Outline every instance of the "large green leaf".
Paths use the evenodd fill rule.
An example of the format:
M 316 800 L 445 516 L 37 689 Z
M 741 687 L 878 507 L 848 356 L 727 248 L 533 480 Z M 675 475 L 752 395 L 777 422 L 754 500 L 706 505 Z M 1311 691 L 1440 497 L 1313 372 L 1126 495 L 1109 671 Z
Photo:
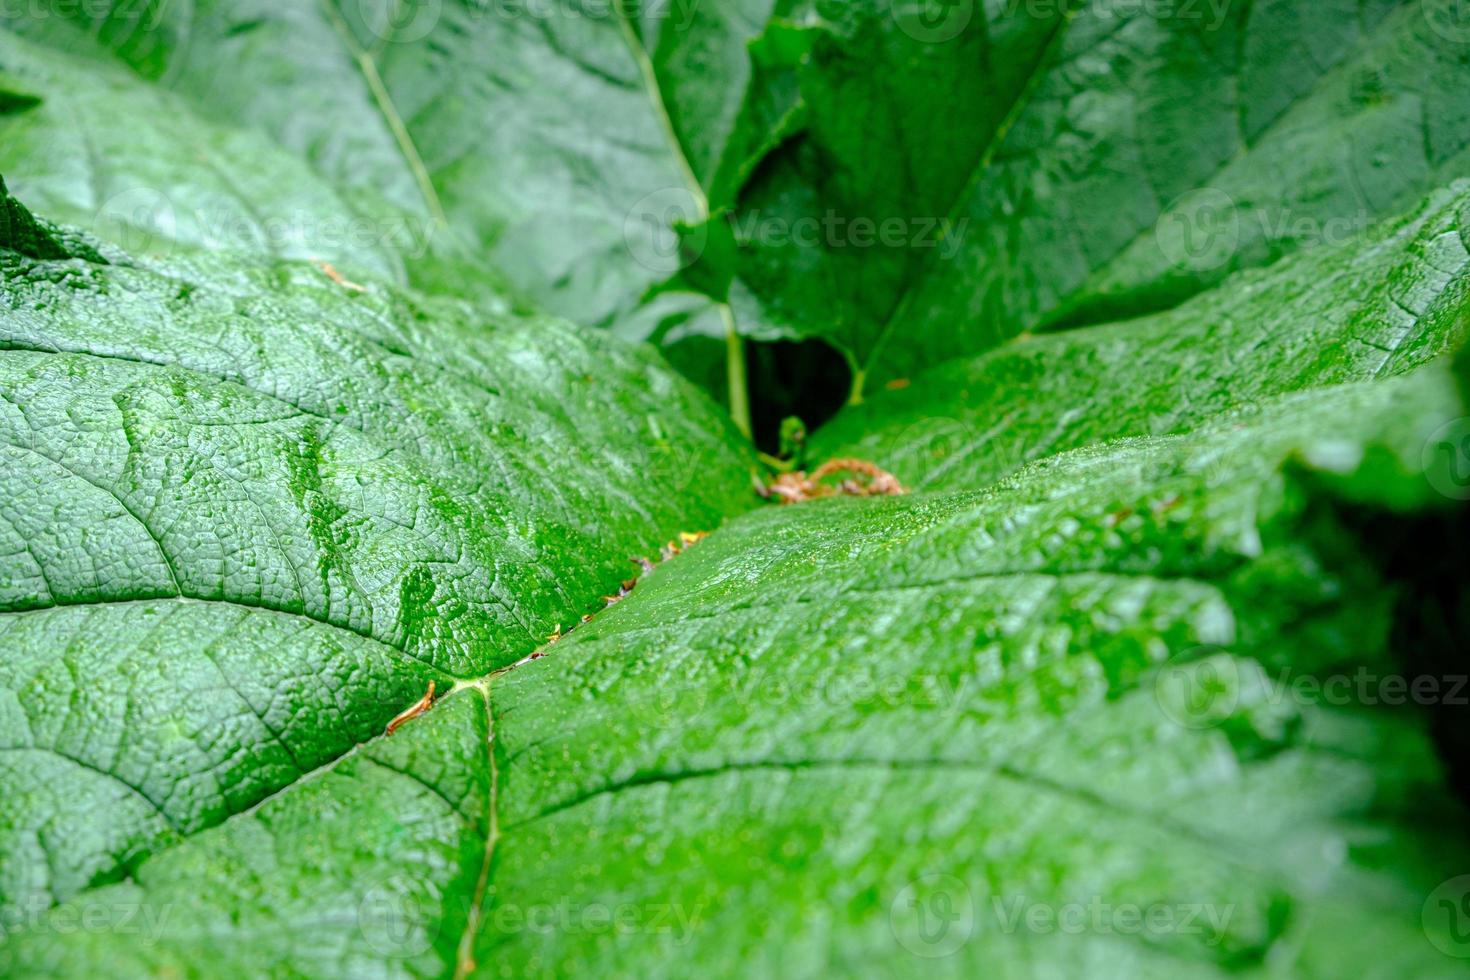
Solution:
M 517 660 L 556 628 L 594 610 L 632 569 L 627 557 L 747 505 L 749 476 L 717 411 L 644 353 L 550 320 L 523 321 L 375 287 L 355 292 L 311 266 L 255 265 L 215 258 L 157 264 L 71 252 L 7 197 L 14 219 L 0 242 L 0 476 L 0 625 L 7 654 L 0 662 L 0 815 L 0 892 L 6 903 L 66 898 L 90 884 L 119 877 L 159 848 L 242 811 L 368 737 L 435 679 L 441 687 Z
M 1263 265 L 1302 247 L 1342 242 L 1465 170 L 1470 140 L 1466 77 L 1470 46 L 1454 0 L 1172 3 L 1103 2 L 840 4 L 801 72 L 812 121 L 742 190 L 736 223 L 757 236 L 831 218 L 803 241 L 772 241 L 744 250 L 737 274 L 748 289 L 740 319 L 833 338 L 875 382 L 903 376 L 949 357 L 974 353 L 1030 328 L 1129 317 L 1170 306 L 1241 268 Z M 893 234 L 886 243 L 876 231 L 887 221 Z M 908 10 L 934 15 L 916 24 Z
M 331 260 L 388 278 L 402 273 L 402 260 L 385 235 L 363 235 L 362 216 L 307 168 L 260 137 L 211 122 L 192 112 L 186 103 L 93 56 L 62 55 L 0 31 L 0 87 L 28 94 L 34 100 L 18 103 L 0 117 L 0 169 L 18 176 L 16 191 L 57 219 L 96 230 L 140 253 L 161 254 L 177 248 L 258 247 L 267 253 Z M 340 239 L 336 248 L 327 246 L 333 233 Z M 413 229 L 402 225 L 397 231 L 406 236 Z M 392 220 L 385 208 L 377 217 Z
M 660 32 L 680 42 L 697 36 L 701 51 L 721 53 L 718 72 L 705 63 L 698 92 L 685 90 L 684 111 L 699 112 L 699 145 L 689 152 L 701 171 L 721 143 L 719 118 L 733 115 L 743 93 L 744 40 L 765 21 L 765 4 L 758 0 L 714 14 L 698 4 L 551 1 L 525 4 L 342 2 L 296 4 L 219 2 L 143 5 L 121 0 L 115 3 L 42 5 L 51 16 L 11 16 L 9 26 L 69 50 L 84 30 L 154 85 L 177 91 L 203 114 L 265 133 L 306 162 L 319 178 L 354 195 L 372 190 L 418 219 L 417 230 L 453 227 L 462 232 L 539 305 L 585 324 L 606 324 L 637 309 L 645 292 L 679 266 L 669 216 L 693 220 L 699 189 L 661 98 L 651 57 L 666 65 L 677 57 L 659 42 Z
M 1111 438 L 1177 433 L 1270 396 L 1332 384 L 1402 374 L 1456 347 L 1470 337 L 1470 182 L 1461 182 L 1432 196 L 1412 212 L 1346 244 L 1304 251 L 1266 270 L 1250 272 L 1169 312 L 1117 324 L 1023 339 L 973 358 L 957 359 L 914 378 L 908 386 L 846 410 L 818 435 L 815 453 L 881 458 L 908 484 L 927 490 L 983 487 L 1031 460 Z
M 642 354 L 545 320 L 528 322 L 378 286 L 357 292 L 314 268 L 206 257 L 145 264 L 105 249 L 80 258 L 65 236 L 12 207 L 3 256 L 5 470 L 5 658 L 0 663 L 0 925 L 0 971 L 8 975 L 420 975 L 952 973 L 956 975 L 1464 975 L 1453 904 L 1470 856 L 1424 710 L 1403 700 L 1333 699 L 1300 682 L 1431 675 L 1389 640 L 1404 574 L 1387 542 L 1464 528 L 1448 505 L 1464 494 L 1455 421 L 1467 410 L 1443 358 L 1465 329 L 1464 189 L 1448 191 L 1352 248 L 1312 251 L 1167 315 L 1047 337 L 1046 384 L 965 406 L 1014 374 L 1014 348 L 937 372 L 975 385 L 915 382 L 916 415 L 1003 419 L 993 461 L 982 443 L 913 496 L 748 512 L 748 474 L 713 409 Z M 598 605 L 637 552 L 725 517 L 725 527 L 645 576 L 629 596 L 551 646 L 540 640 Z M 432 680 L 449 696 L 389 740 L 376 734 Z M 902 391 L 838 425 L 911 426 Z M 1091 422 L 1069 429 L 1059 391 L 1086 407 Z M 1277 360 L 1254 359 L 1248 337 L 1269 338 Z
M 307 258 L 337 263 L 348 272 L 402 281 L 487 302 L 505 302 L 500 277 L 453 233 L 438 228 L 413 209 L 393 204 L 378 187 L 334 184 L 262 134 L 221 122 L 217 107 L 199 106 L 138 77 L 106 50 L 63 22 L 40 21 L 62 30 L 65 55 L 0 30 L 0 94 L 15 94 L 8 107 L 0 99 L 0 169 L 16 176 L 16 190 L 47 213 L 123 245 L 135 253 L 162 257 L 178 251 L 217 249 L 252 250 L 270 257 Z
M 729 325 L 758 338 L 823 336 L 844 351 L 858 374 L 855 391 L 1000 343 L 1024 330 L 1122 318 L 1167 308 L 1243 268 L 1262 266 L 1299 249 L 1342 242 L 1464 172 L 1470 150 L 1469 45 L 1456 0 L 1398 0 L 978 3 L 895 0 L 748 0 L 716 7 L 682 0 L 548 0 L 544 3 L 377 2 L 136 4 L 42 4 L 46 16 L 12 16 L 11 27 L 70 49 L 83 29 L 143 77 L 181 93 L 202 112 L 268 134 L 349 199 L 382 194 L 431 242 L 440 227 L 499 269 L 538 305 L 579 321 L 698 350 L 679 359 L 698 375 Z M 438 255 L 410 257 L 418 284 L 465 293 L 476 277 Z
M 1414 476 L 1421 444 L 1458 404 L 1439 373 L 1399 384 L 1294 398 L 1181 438 L 1130 440 L 1059 456 L 983 493 L 764 512 L 738 521 L 546 658 L 490 682 L 498 752 L 500 836 L 476 959 L 504 975 L 590 971 L 685 974 L 708 962 L 771 975 L 942 973 L 957 975 L 1446 975 L 1463 973 L 1431 943 L 1454 944 L 1420 913 L 1437 884 L 1466 867 L 1462 811 L 1448 801 L 1421 715 L 1294 696 L 1301 677 L 1390 676 L 1403 669 L 1383 648 L 1390 602 L 1368 561 L 1340 559 L 1350 536 L 1318 511 L 1326 495 L 1279 469 L 1290 453 L 1348 482 L 1380 454 L 1403 467 L 1371 474 L 1375 489 L 1425 500 L 1434 492 Z M 624 936 L 589 934 L 576 913 L 551 935 L 516 927 L 516 911 L 557 904 L 679 910 L 692 930 Z M 1111 917 L 1127 906 L 1176 917 L 1147 929 Z M 1069 918 L 1027 927 L 1032 908 Z

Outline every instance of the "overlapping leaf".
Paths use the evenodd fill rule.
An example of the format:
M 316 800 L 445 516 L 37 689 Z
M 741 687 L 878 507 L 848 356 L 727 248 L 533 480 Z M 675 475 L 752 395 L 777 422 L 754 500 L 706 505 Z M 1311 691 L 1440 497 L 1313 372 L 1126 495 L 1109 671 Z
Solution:
M 1133 387 L 1088 350 L 1098 331 L 1059 335 L 1054 374 L 1090 394 L 1096 428 L 984 489 L 1001 467 L 968 466 L 964 492 L 801 506 L 746 515 L 645 577 L 629 598 L 508 674 L 483 673 L 599 582 L 589 573 L 543 609 L 535 572 L 516 569 L 507 596 L 540 625 L 526 632 L 452 614 L 476 596 L 475 562 L 439 569 L 434 614 L 405 626 L 391 598 L 354 603 L 345 577 L 372 566 L 367 530 L 306 550 L 319 520 L 248 520 L 214 484 L 220 522 L 255 552 L 255 578 L 219 576 L 228 556 L 180 553 L 180 593 L 253 580 L 298 603 L 182 601 L 134 568 L 178 539 L 156 531 L 104 567 L 141 594 L 101 610 L 46 603 L 8 616 L 9 732 L 33 757 L 6 778 L 29 782 L 5 822 L 15 908 L 28 910 L 0 950 L 11 974 L 258 972 L 548 975 L 583 970 L 683 974 L 708 964 L 787 974 L 906 971 L 934 962 L 957 975 L 1081 971 L 1109 976 L 1364 971 L 1385 976 L 1454 974 L 1455 937 L 1424 903 L 1470 860 L 1423 711 L 1303 698 L 1296 680 L 1406 671 L 1388 640 L 1396 591 L 1389 562 L 1362 540 L 1363 513 L 1398 526 L 1412 510 L 1441 511 L 1458 484 L 1433 446 L 1464 406 L 1443 364 L 1424 364 L 1463 328 L 1453 249 L 1461 201 L 1447 194 L 1340 262 L 1401 265 L 1396 281 L 1423 301 L 1383 382 L 1384 356 L 1319 344 L 1318 389 L 1220 401 L 1236 384 L 1226 343 L 1210 381 L 1207 345 L 1147 345 L 1156 321 L 1120 325 L 1139 371 L 1196 368 L 1200 411 L 1142 435 Z M 160 475 L 231 460 L 202 412 L 203 337 L 226 337 L 167 303 L 267 302 L 257 284 L 274 276 L 285 321 L 329 311 L 326 331 L 299 335 L 280 375 L 264 342 L 252 358 L 231 351 L 231 419 L 247 409 L 254 466 L 277 454 L 258 451 L 340 368 L 310 352 L 366 334 L 432 368 L 438 384 L 418 386 L 436 427 L 404 439 L 405 415 L 347 411 L 343 425 L 399 434 L 371 463 L 334 445 L 317 467 L 376 482 L 333 528 L 371 519 L 401 471 L 501 516 L 478 526 L 447 503 L 441 535 L 503 569 L 516 511 L 494 507 L 516 484 L 518 438 L 495 491 L 457 484 L 465 462 L 487 458 L 449 406 L 490 400 L 453 387 L 446 353 L 398 294 L 355 294 L 309 268 L 160 270 L 12 260 L 7 281 L 31 329 L 8 358 L 50 348 L 80 380 L 100 352 L 129 384 L 113 404 L 132 439 L 149 436 L 117 498 L 161 529 L 199 475 L 159 499 Z M 692 417 L 679 444 L 704 447 L 704 501 L 665 511 L 667 496 L 591 481 L 584 492 L 651 510 L 635 527 L 599 512 L 596 532 L 558 550 L 603 562 L 650 531 L 739 509 L 745 474 Z M 168 311 L 170 366 L 140 366 L 163 339 L 76 322 L 68 290 L 97 306 L 99 276 L 130 276 L 128 293 Z M 438 305 L 424 313 L 453 332 L 460 371 L 508 371 L 514 323 L 479 341 Z M 53 420 L 33 437 L 82 441 L 89 383 L 64 412 L 44 413 L 47 389 L 28 360 L 16 410 Z M 293 591 L 256 531 L 276 527 L 317 563 L 335 607 Z M 1172 314 L 1179 331 L 1304 273 L 1305 258 Z M 48 526 L 37 565 L 68 589 L 81 571 L 64 556 L 109 554 L 52 540 L 91 518 Z M 451 685 L 449 697 L 388 742 L 372 733 L 431 678 Z M 1307 345 L 1321 330 L 1310 293 L 1272 335 Z M 1346 272 L 1339 301 L 1373 319 L 1376 281 Z M 1107 916 L 1080 931 L 1034 925 L 1034 911 Z M 241 488 L 293 487 L 290 469 L 236 478 Z M 939 934 L 917 916 L 941 899 L 960 917 Z M 608 418 L 630 419 L 641 396 L 618 385 Z M 581 435 L 547 422 L 546 443 L 574 447 Z M 1095 909 L 1155 910 L 1147 928 Z M 85 822 L 100 805 L 131 819 Z M 255 403 L 270 377 L 272 412 Z M 10 496 L 44 501 L 44 486 Z
M 799 3 L 557 3 L 542 4 L 204 4 L 70 9 L 61 17 L 17 19 L 12 26 L 64 46 L 75 43 L 76 21 L 145 77 L 183 93 L 200 108 L 268 133 L 349 196 L 381 192 L 425 231 L 452 226 L 539 304 L 555 312 L 670 342 L 723 330 L 706 304 L 673 295 L 643 302 L 665 277 L 733 304 L 741 330 L 760 336 L 824 336 L 844 350 L 864 380 L 885 381 L 1041 326 L 1114 319 L 1168 307 L 1240 268 L 1259 266 L 1304 247 L 1343 242 L 1464 171 L 1470 139 L 1463 94 L 1470 39 L 1451 1 L 1142 4 L 1121 0 L 1017 4 Z M 425 284 L 464 283 L 421 262 Z
M 1449 2 L 1144 4 L 1077 4 L 405 4 L 73 6 L 11 24 L 31 39 L 0 35 L 0 158 L 52 212 L 171 258 L 128 255 L 0 204 L 0 972 L 8 976 L 754 974 L 1464 976 L 1465 815 L 1444 771 L 1463 716 L 1384 696 L 1390 682 L 1464 674 L 1454 611 L 1462 606 L 1465 400 L 1444 360 L 1469 331 L 1467 209 L 1464 173 L 1467 42 Z M 543 306 L 640 336 L 722 331 L 706 299 L 650 294 L 664 279 L 732 304 L 747 332 L 828 336 L 888 392 L 845 412 L 813 448 L 879 459 L 920 492 L 900 500 L 836 501 L 750 513 L 749 471 L 716 409 L 647 353 L 548 318 L 510 314 L 494 264 Z M 742 235 L 827 217 L 947 221 L 938 242 L 866 246 Z M 380 236 L 341 250 L 319 232 L 337 220 L 409 216 L 437 251 L 413 254 Z M 550 646 L 666 538 L 724 522 L 710 538 L 644 576 L 629 596 Z M 113 194 L 143 188 L 185 203 L 174 226 L 98 221 Z M 434 682 L 440 702 L 388 740 L 382 726 Z M 284 244 L 263 231 L 305 214 L 308 232 Z M 379 284 L 404 279 L 467 303 Z M 214 235 L 204 214 L 246 216 Z
M 90 884 L 119 877 L 159 848 L 243 811 L 368 737 L 436 680 L 440 689 L 519 659 L 559 626 L 594 610 L 632 569 L 626 557 L 745 505 L 748 476 L 717 411 L 647 356 L 549 320 L 524 321 L 333 280 L 314 266 L 256 265 L 214 259 L 158 265 L 4 252 L 0 354 L 0 452 L 5 490 L 0 508 L 0 616 L 7 654 L 0 666 L 0 761 L 7 790 L 0 801 L 0 889 L 7 904 L 64 899 Z

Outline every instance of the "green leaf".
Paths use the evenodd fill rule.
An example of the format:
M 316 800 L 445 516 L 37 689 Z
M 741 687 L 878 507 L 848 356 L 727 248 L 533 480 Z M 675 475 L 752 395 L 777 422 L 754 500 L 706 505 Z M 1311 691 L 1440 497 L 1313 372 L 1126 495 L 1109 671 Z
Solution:
M 475 261 L 497 268 L 538 307 L 639 338 L 669 338 L 669 303 L 649 301 L 662 290 L 703 293 L 734 308 L 737 330 L 760 339 L 822 336 L 844 351 L 857 373 L 856 392 L 1034 329 L 1119 319 L 1168 308 L 1241 269 L 1262 266 L 1300 249 L 1343 242 L 1464 171 L 1470 146 L 1463 84 L 1465 49 L 1452 1 L 1140 4 L 1129 0 L 1011 4 L 750 0 L 715 10 L 699 3 L 347 4 L 333 2 L 288 9 L 225 4 L 68 6 L 69 18 L 14 18 L 10 26 L 62 47 L 77 44 L 75 20 L 140 74 L 180 93 L 207 115 L 228 118 L 272 137 L 350 201 L 389 199 L 412 233 L 379 235 L 379 246 L 404 254 L 415 285 L 473 296 Z M 723 338 L 727 323 L 686 294 L 674 339 Z M 684 358 L 699 376 L 720 344 L 692 343 Z
M 78 258 L 101 263 L 107 262 L 95 249 L 59 228 L 37 219 L 22 205 L 9 195 L 2 178 L 0 178 L 0 250 L 11 251 L 27 258 L 50 260 Z
M 1033 460 L 1109 439 L 1178 433 L 1284 393 L 1405 373 L 1470 339 L 1470 181 L 1434 194 L 1411 213 L 1344 244 L 1302 251 L 1267 270 L 1252 271 L 1167 312 L 1122 323 L 1025 338 L 972 358 L 952 360 L 859 407 L 850 407 L 816 436 L 816 457 L 847 456 L 881 459 L 908 485 L 925 491 L 986 486 Z
M 1292 694 L 1300 677 L 1398 670 L 1383 646 L 1389 607 L 1367 562 L 1351 562 L 1314 581 L 1304 573 L 1345 539 L 1338 524 L 1303 535 L 1316 496 L 1278 467 L 1291 452 L 1311 458 L 1324 443 L 1413 449 L 1457 405 L 1438 374 L 1404 383 L 1284 401 L 1243 425 L 1223 424 L 1185 439 L 1134 440 L 1060 456 L 988 491 L 870 505 L 847 503 L 765 511 L 731 525 L 545 659 L 492 681 L 501 785 L 494 885 L 475 958 L 499 971 L 687 972 L 708 961 L 785 974 L 926 972 L 934 955 L 943 973 L 1161 975 L 1246 971 L 1307 976 L 1351 964 L 1383 964 L 1381 975 L 1436 975 L 1449 966 L 1420 930 L 1425 896 L 1465 861 L 1458 808 L 1448 800 L 1420 717 L 1307 702 Z M 545 936 L 515 927 L 515 911 L 556 904 L 678 910 L 696 925 L 614 938 L 569 925 Z M 1091 915 L 1105 904 L 1103 926 L 1017 926 L 1009 914 Z M 1167 909 L 1174 925 L 1129 931 L 1111 916 L 1125 907 Z M 947 899 L 953 921 L 917 922 L 911 900 Z M 1180 924 L 1186 908 L 1201 915 L 1195 929 Z
M 310 267 L 207 259 L 129 265 L 5 258 L 7 465 L 5 659 L 1 661 L 0 970 L 9 975 L 271 973 L 407 975 L 754 972 L 1146 975 L 1455 975 L 1456 935 L 1433 905 L 1470 858 L 1425 711 L 1400 701 L 1325 698 L 1327 681 L 1422 674 L 1390 639 L 1405 582 L 1386 542 L 1436 532 L 1461 486 L 1450 432 L 1467 409 L 1441 357 L 1464 329 L 1463 188 L 1351 249 L 1312 251 L 1166 316 L 1049 337 L 1055 389 L 1088 393 L 1096 425 L 1020 468 L 968 464 L 950 492 L 743 510 L 748 477 L 713 410 L 644 355 L 548 321 L 521 322 L 375 285 L 359 293 Z M 1264 294 L 1294 298 L 1260 331 L 1295 368 L 1151 433 L 1132 379 L 1169 371 L 1231 390 L 1254 370 L 1237 336 L 1210 337 Z M 625 556 L 724 515 L 726 526 L 645 575 L 629 596 L 550 646 L 540 640 L 613 589 Z M 389 740 L 376 733 L 433 680 L 447 696 Z M 1396 352 L 1341 341 L 1351 325 L 1398 329 Z M 1133 354 L 1132 375 L 1096 352 L 1109 332 Z M 661 441 L 628 428 L 640 417 L 662 428 Z M 863 408 L 880 432 L 884 400 Z
M 743 325 L 768 324 L 797 335 L 826 337 L 846 351 L 870 383 L 908 376 L 926 366 L 991 347 L 1027 329 L 1128 318 L 1172 306 L 1240 269 L 1261 266 L 1308 246 L 1341 243 L 1466 170 L 1470 131 L 1466 126 L 1465 45 L 1451 2 L 1152 4 L 1109 0 L 1085 3 L 999 4 L 816 3 L 831 23 L 799 72 L 809 122 L 742 190 L 734 221 L 747 245 L 735 307 Z
M 402 279 L 405 254 L 424 248 L 424 239 L 406 215 L 396 214 L 381 200 L 344 198 L 297 161 L 262 138 L 203 117 L 178 98 L 143 82 L 90 47 L 80 33 L 68 31 L 74 53 L 61 54 L 0 31 L 0 66 L 39 95 L 32 103 L 0 115 L 0 170 L 11 174 L 18 191 L 45 213 L 105 237 L 135 253 L 158 256 L 210 248 L 252 249 L 269 256 L 331 260 L 354 272 Z
M 652 551 L 679 531 L 706 528 L 749 504 L 749 474 L 719 413 L 646 353 L 549 319 L 521 320 L 379 287 L 351 289 L 311 266 L 262 265 L 215 257 L 162 264 L 43 260 L 0 250 L 0 498 L 0 625 L 7 654 L 0 662 L 0 828 L 0 892 L 5 904 L 66 899 L 87 886 L 120 878 L 157 850 L 251 807 L 371 736 L 435 680 L 442 690 L 520 659 L 557 628 L 593 611 L 634 569 L 626 556 Z M 7 196 L 5 213 L 26 213 Z
M 770 0 L 712 9 L 694 3 L 552 0 L 548 3 L 325 3 L 243 6 L 210 0 L 182 6 L 118 2 L 61 6 L 40 16 L 0 15 L 5 26 L 67 52 L 89 48 L 106 83 L 84 76 L 90 65 L 31 67 L 26 83 L 77 105 L 48 114 L 48 129 L 38 137 L 4 135 L 13 150 L 0 153 L 0 168 L 36 177 L 27 194 L 58 182 L 66 193 L 37 200 L 51 212 L 137 249 L 175 240 L 354 263 L 429 291 L 486 302 L 514 291 L 517 307 L 543 309 L 666 347 L 673 362 L 744 416 L 742 362 L 726 368 L 732 328 L 723 295 L 730 262 L 703 280 L 678 276 L 688 256 L 699 258 L 706 235 L 689 250 L 676 228 L 705 221 L 713 166 L 745 172 L 758 162 L 771 131 L 741 103 L 752 68 L 745 44 L 762 29 Z M 219 156 L 249 161 L 258 183 L 224 160 L 212 166 L 224 187 L 185 181 L 171 171 L 192 157 L 194 133 L 201 129 L 230 147 Z M 77 181 L 77 159 L 121 170 L 103 202 L 91 200 L 102 175 Z M 162 131 L 138 141 L 137 118 Z M 233 128 L 215 133 L 202 120 L 228 119 Z M 132 89 L 130 105 L 117 105 L 120 87 Z M 118 60 L 133 70 L 119 83 Z M 189 151 L 172 147 L 186 133 Z M 0 67 L 12 60 L 0 46 Z
M 0 972 L 5 977 L 622 975 L 1463 976 L 1470 873 L 1463 707 L 1470 304 L 1469 39 L 1452 0 L 1019 3 L 790 0 L 507 3 L 118 3 L 7 10 L 0 36 L 0 168 L 37 214 L 0 189 Z M 863 401 L 802 440 L 808 462 L 854 454 L 894 471 L 912 494 L 757 508 L 750 453 L 713 402 L 636 340 L 653 339 L 688 376 L 724 375 L 708 352 L 740 349 L 736 329 L 751 337 L 824 337 L 849 355 Z M 674 554 L 679 531 L 713 532 Z
M 546 3 L 520 4 L 324 3 L 244 6 L 223 2 L 146 6 L 121 1 L 66 8 L 67 17 L 13 18 L 8 26 L 69 50 L 83 26 L 143 77 L 177 92 L 207 118 L 223 118 L 267 135 L 308 164 L 314 177 L 353 199 L 369 191 L 416 219 L 415 232 L 451 228 L 540 307 L 594 325 L 633 315 L 645 293 L 677 268 L 671 218 L 699 219 L 704 193 L 686 176 L 722 143 L 718 119 L 739 110 L 745 43 L 767 16 L 761 0 L 716 15 L 701 4 Z M 701 82 L 682 91 L 678 131 L 701 142 L 681 146 L 657 86 L 652 58 L 674 72 L 680 55 L 667 49 L 698 36 Z M 432 255 L 416 284 L 442 289 Z M 643 336 L 653 330 L 646 313 L 638 319 Z

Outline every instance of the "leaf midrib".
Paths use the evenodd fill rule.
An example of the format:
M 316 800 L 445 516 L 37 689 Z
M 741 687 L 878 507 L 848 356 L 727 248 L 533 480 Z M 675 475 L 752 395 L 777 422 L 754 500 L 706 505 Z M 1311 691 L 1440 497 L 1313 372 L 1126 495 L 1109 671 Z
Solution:
M 1067 5 L 1022 86 L 982 151 L 965 182 L 960 185 L 945 213 L 947 225 L 952 228 L 959 210 L 973 190 L 988 171 L 1006 138 L 1044 79 L 1046 70 L 1065 39 L 1072 23 L 1082 8 L 1082 0 L 1066 0 Z M 854 377 L 853 390 L 849 400 L 850 404 L 860 404 L 863 399 L 866 378 L 874 366 L 896 323 L 904 317 L 917 292 L 917 285 L 923 278 L 922 269 L 920 274 L 909 278 L 902 293 L 893 303 L 873 344 L 870 354 Z M 927 257 L 922 266 L 928 267 Z
M 404 161 L 437 228 L 444 229 L 450 224 L 430 174 L 417 147 L 380 74 L 373 54 L 363 49 L 352 35 L 351 29 L 335 6 L 333 0 L 321 0 L 321 5 L 334 32 L 353 61 L 367 86 L 375 108 L 392 136 Z
M 1383 30 L 1391 29 L 1394 18 L 1411 15 L 1413 11 L 1397 10 L 1378 23 L 1374 31 L 1363 31 L 1353 52 L 1315 77 L 1311 85 L 1291 99 L 1255 136 L 1255 145 L 1290 117 L 1291 110 L 1319 92 L 1351 62 L 1354 55 L 1374 42 Z M 881 330 L 863 370 L 865 377 L 876 364 L 896 324 L 904 319 L 920 284 L 925 279 L 922 274 L 907 280 L 903 292 Z M 958 209 L 991 166 L 1005 135 L 1003 131 L 987 149 L 976 170 L 957 196 L 947 216 L 951 226 L 957 218 Z M 1130 311 L 1128 319 L 1163 314 L 1184 305 L 1218 285 L 1206 282 L 1196 284 L 1188 293 Z M 1088 328 L 1121 319 L 1117 313 L 1104 312 L 1053 323 L 1043 316 L 1034 328 L 1051 332 Z M 1094 266 L 1079 288 L 1148 235 L 1154 225 L 1145 225 L 1131 238 Z M 1242 159 L 1252 146 L 1242 138 L 1241 151 L 1226 158 L 1197 185 L 1203 188 Z M 1055 52 L 1050 50 L 1053 43 L 1061 44 L 1062 37 L 1054 36 L 1028 84 L 1040 80 L 1041 73 Z M 1079 4 L 1071 7 L 1064 26 L 1068 26 L 1084 8 Z M 1019 100 L 1012 107 L 1018 115 L 1030 101 Z M 1243 16 L 1249 17 L 1254 0 L 1248 0 Z M 934 261 L 926 256 L 924 269 Z M 1238 60 L 1235 69 L 1238 74 L 1242 65 Z

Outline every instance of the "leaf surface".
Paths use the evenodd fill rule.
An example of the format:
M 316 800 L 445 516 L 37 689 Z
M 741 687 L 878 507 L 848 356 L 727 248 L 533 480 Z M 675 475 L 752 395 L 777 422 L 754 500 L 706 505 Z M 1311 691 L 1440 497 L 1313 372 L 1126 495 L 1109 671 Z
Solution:
M 1465 39 L 1451 2 L 1147 4 L 1106 0 L 1086 3 L 1000 4 L 815 3 L 822 27 L 798 73 L 808 122 L 743 185 L 731 219 L 740 248 L 733 293 L 738 322 L 801 336 L 822 336 L 844 350 L 871 386 L 998 345 L 1023 331 L 1116 320 L 1167 309 L 1242 269 L 1264 266 L 1301 249 L 1345 242 L 1465 171 L 1470 136 L 1464 99 Z
M 1049 337 L 1048 385 L 1088 396 L 1090 427 L 1052 436 L 1030 460 L 971 448 L 925 492 L 888 500 L 842 500 L 749 512 L 748 474 L 713 410 L 649 357 L 607 339 L 378 286 L 353 291 L 314 268 L 214 258 L 105 264 L 4 254 L 8 509 L 1 719 L 11 761 L 0 816 L 0 894 L 21 919 L 0 942 L 6 975 L 216 972 L 561 975 L 578 969 L 677 975 L 714 967 L 790 975 L 911 972 L 1139 975 L 1461 975 L 1449 926 L 1423 908 L 1470 857 L 1427 714 L 1413 705 L 1345 703 L 1303 694 L 1299 680 L 1400 674 L 1394 599 L 1413 590 L 1384 542 L 1451 520 L 1457 472 L 1442 433 L 1466 408 L 1444 357 L 1464 332 L 1462 190 L 1449 190 L 1352 249 L 1315 250 L 1164 316 Z M 540 641 L 613 589 L 629 554 L 725 517 L 723 528 L 645 575 L 629 596 L 550 646 Z M 449 694 L 390 740 L 374 734 L 432 680 Z M 1283 367 L 1249 387 L 1261 364 L 1232 329 L 1268 332 Z M 907 424 L 902 391 L 864 407 L 872 432 Z M 1134 377 L 1193 377 L 1197 410 L 1173 390 L 1140 397 Z M 923 412 L 962 415 L 965 391 L 931 387 Z M 1015 348 L 941 371 L 1000 375 Z M 1105 355 L 1108 336 L 1132 353 L 1132 374 Z M 1278 317 L 1259 324 L 1255 298 L 1269 292 Z M 543 656 L 495 674 L 535 646 Z
M 154 852 L 246 810 L 373 735 L 435 680 L 442 691 L 519 659 L 557 628 L 597 609 L 633 568 L 626 558 L 748 506 L 748 471 L 719 412 L 644 351 L 546 319 L 528 321 L 376 286 L 351 290 L 314 267 L 211 258 L 156 263 L 45 259 L 0 250 L 0 451 L 5 489 L 0 507 L 0 626 L 8 653 L 0 667 L 0 761 L 8 788 L 0 807 L 0 894 L 6 904 L 65 899 L 90 885 L 119 878 Z M 7 212 L 35 221 L 10 197 Z

